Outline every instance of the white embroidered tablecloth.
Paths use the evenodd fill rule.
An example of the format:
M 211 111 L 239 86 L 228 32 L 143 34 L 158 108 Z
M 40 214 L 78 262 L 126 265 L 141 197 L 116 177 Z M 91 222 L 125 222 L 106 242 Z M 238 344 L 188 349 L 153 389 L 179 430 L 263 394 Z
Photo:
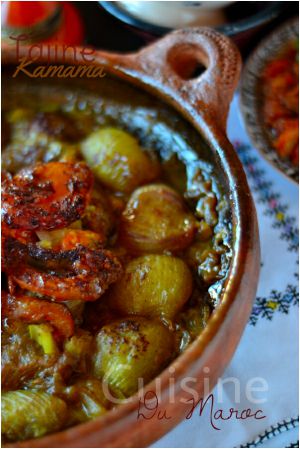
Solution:
M 184 420 L 174 429 L 155 443 L 152 447 L 279 447 L 299 447 L 298 438 L 298 224 L 298 187 L 269 165 L 250 144 L 241 120 L 237 95 L 231 106 L 228 124 L 228 136 L 235 146 L 246 171 L 257 209 L 261 243 L 261 271 L 257 295 L 249 321 L 236 352 L 221 380 L 227 380 L 223 386 L 223 401 L 217 407 L 228 411 L 231 407 L 235 409 L 261 409 L 265 418 L 240 420 L 232 419 L 217 423 L 221 430 L 214 430 L 210 424 L 209 414 L 205 410 L 201 416 L 196 412 L 190 420 Z M 252 382 L 263 390 L 253 395 L 255 400 L 262 401 L 255 404 L 246 397 L 246 387 L 248 382 Z M 237 396 L 237 389 L 229 378 L 239 379 L 240 389 L 240 401 Z M 215 401 L 218 395 L 214 389 Z

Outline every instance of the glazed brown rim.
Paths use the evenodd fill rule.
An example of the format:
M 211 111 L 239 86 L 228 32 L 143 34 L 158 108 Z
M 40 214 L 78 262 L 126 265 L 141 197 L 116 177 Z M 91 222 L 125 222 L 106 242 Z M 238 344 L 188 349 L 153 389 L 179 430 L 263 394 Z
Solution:
M 243 70 L 240 92 L 240 107 L 244 123 L 253 145 L 265 160 L 282 175 L 297 184 L 299 181 L 299 169 L 287 161 L 280 158 L 273 146 L 261 116 L 261 103 L 258 94 L 258 88 L 261 78 L 261 73 L 267 63 L 275 59 L 282 51 L 285 47 L 299 36 L 299 18 L 293 18 L 282 25 L 265 38 L 261 42 L 250 55 Z
M 228 192 L 231 204 L 234 240 L 232 261 L 221 303 L 214 312 L 203 332 L 171 365 L 175 370 L 173 377 L 177 386 L 184 375 L 192 373 L 200 357 L 204 357 L 218 332 L 222 329 L 239 290 L 248 266 L 250 253 L 254 252 L 256 262 L 251 289 L 254 295 L 257 287 L 259 264 L 259 253 L 258 228 L 255 210 L 245 174 L 236 153 L 225 135 L 226 119 L 230 102 L 239 77 L 240 67 L 240 56 L 234 44 L 227 38 L 207 28 L 195 28 L 184 30 L 179 30 L 134 55 L 120 55 L 97 52 L 97 63 L 107 71 L 140 87 L 169 104 L 181 114 L 206 140 L 214 152 L 218 163 L 226 176 Z M 7 447 L 82 447 L 82 440 L 89 441 L 87 446 L 95 446 L 91 439 L 91 435 L 101 430 L 104 439 L 113 441 L 113 447 L 117 447 L 120 440 L 114 433 L 122 430 L 122 425 L 126 426 L 134 432 L 137 425 L 136 413 L 138 408 L 138 393 L 128 403 L 121 405 L 104 416 L 48 436 L 7 445 Z M 170 56 L 179 50 L 183 51 L 184 47 L 188 50 L 197 48 L 197 58 L 208 68 L 200 77 L 190 80 L 185 80 L 176 72 Z M 3 47 L 3 63 L 17 63 L 13 49 Z M 162 390 L 166 394 L 166 388 L 169 384 L 169 373 L 167 368 L 160 375 Z M 146 439 L 148 444 L 154 440 L 153 436 L 148 435 Z M 135 446 L 137 439 L 133 437 L 129 445 Z M 235 345 L 231 345 L 229 353 L 233 355 Z M 160 429 L 156 437 L 160 437 L 164 432 Z M 74 64 L 71 55 L 67 62 Z M 169 428 L 175 425 L 180 419 L 176 419 Z M 252 305 L 248 304 L 247 317 Z M 134 412 L 136 423 L 132 421 Z M 148 386 L 154 385 L 155 379 Z M 166 398 L 163 394 L 162 401 Z

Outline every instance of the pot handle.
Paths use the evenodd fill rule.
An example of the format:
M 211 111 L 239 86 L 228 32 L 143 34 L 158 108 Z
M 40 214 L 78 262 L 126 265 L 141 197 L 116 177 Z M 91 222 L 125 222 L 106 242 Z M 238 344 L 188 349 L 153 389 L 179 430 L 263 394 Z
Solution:
M 238 49 L 230 39 L 209 28 L 202 27 L 177 30 L 134 54 L 126 55 L 116 55 L 115 63 L 127 73 L 139 77 L 142 82 L 154 87 L 159 86 L 169 97 L 186 102 L 187 108 L 191 106 L 197 113 L 201 113 L 207 119 L 217 121 L 217 127 L 225 132 L 229 106 L 239 79 L 241 66 L 241 58 Z M 197 75 L 199 68 L 205 69 L 201 74 Z

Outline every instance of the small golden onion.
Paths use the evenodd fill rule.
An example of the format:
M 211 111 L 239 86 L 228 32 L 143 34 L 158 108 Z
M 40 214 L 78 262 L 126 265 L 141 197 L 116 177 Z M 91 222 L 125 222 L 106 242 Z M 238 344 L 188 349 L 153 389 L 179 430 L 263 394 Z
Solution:
M 93 361 L 93 368 L 95 377 L 102 378 L 104 383 L 116 398 L 125 398 L 130 396 L 136 392 L 139 388 L 146 384 L 161 371 L 173 355 L 174 345 L 174 338 L 172 333 L 162 323 L 141 318 L 136 317 L 116 321 L 105 326 L 99 331 L 96 337 L 96 350 Z
M 132 194 L 122 215 L 120 231 L 120 237 L 123 244 L 135 253 L 153 252 L 158 253 L 167 250 L 174 251 L 186 248 L 192 242 L 196 229 L 196 221 L 194 217 L 188 210 L 179 194 L 171 188 L 162 184 L 154 184 L 142 187 L 138 189 Z
M 50 432 L 58 431 L 63 426 L 67 416 L 67 407 L 64 401 L 52 395 L 43 392 L 18 390 L 3 393 L 1 403 L 2 425 L 2 433 L 6 439 L 11 441 L 18 440 L 22 440 L 40 437 Z
M 107 127 L 96 131 L 89 135 L 81 144 L 81 152 L 98 179 L 105 185 L 113 190 L 128 193 L 132 191 L 138 186 L 156 179 L 159 173 L 159 165 L 157 161 L 152 160 L 148 154 L 141 148 L 136 138 L 124 131 L 113 127 Z
M 109 407 L 109 402 L 105 397 L 103 390 L 101 381 L 92 377 L 86 377 L 88 378 L 81 379 L 71 386 L 67 388 L 68 399 L 72 401 L 72 406 L 69 410 L 70 414 L 69 420 L 70 424 L 74 424 L 86 421 L 102 415 L 106 413 Z
M 171 321 L 178 312 L 179 312 L 192 293 L 193 283 L 190 271 L 185 262 L 176 257 L 164 255 L 145 255 L 137 258 L 128 263 L 125 268 L 125 272 L 121 280 L 113 286 L 109 294 L 109 304 L 117 311 L 125 315 L 135 314 L 144 316 L 150 318 L 161 317 Z

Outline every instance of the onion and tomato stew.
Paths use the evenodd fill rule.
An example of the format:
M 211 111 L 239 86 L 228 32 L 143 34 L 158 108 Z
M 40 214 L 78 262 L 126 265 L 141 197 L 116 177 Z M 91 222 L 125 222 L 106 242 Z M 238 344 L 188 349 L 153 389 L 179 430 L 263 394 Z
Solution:
M 232 229 L 229 205 L 213 167 L 205 156 L 209 151 L 207 145 L 198 138 L 188 141 L 193 132 L 156 101 L 104 81 L 102 92 L 36 81 L 34 89 L 25 81 L 12 80 L 9 76 L 5 79 L 2 119 L 2 266 L 3 270 L 2 315 L 2 430 L 4 443 L 39 437 L 103 415 L 116 406 L 113 399 L 126 399 L 136 392 L 141 378 L 145 385 L 156 376 L 202 332 L 221 297 L 232 257 Z M 102 389 L 104 381 L 110 395 Z

